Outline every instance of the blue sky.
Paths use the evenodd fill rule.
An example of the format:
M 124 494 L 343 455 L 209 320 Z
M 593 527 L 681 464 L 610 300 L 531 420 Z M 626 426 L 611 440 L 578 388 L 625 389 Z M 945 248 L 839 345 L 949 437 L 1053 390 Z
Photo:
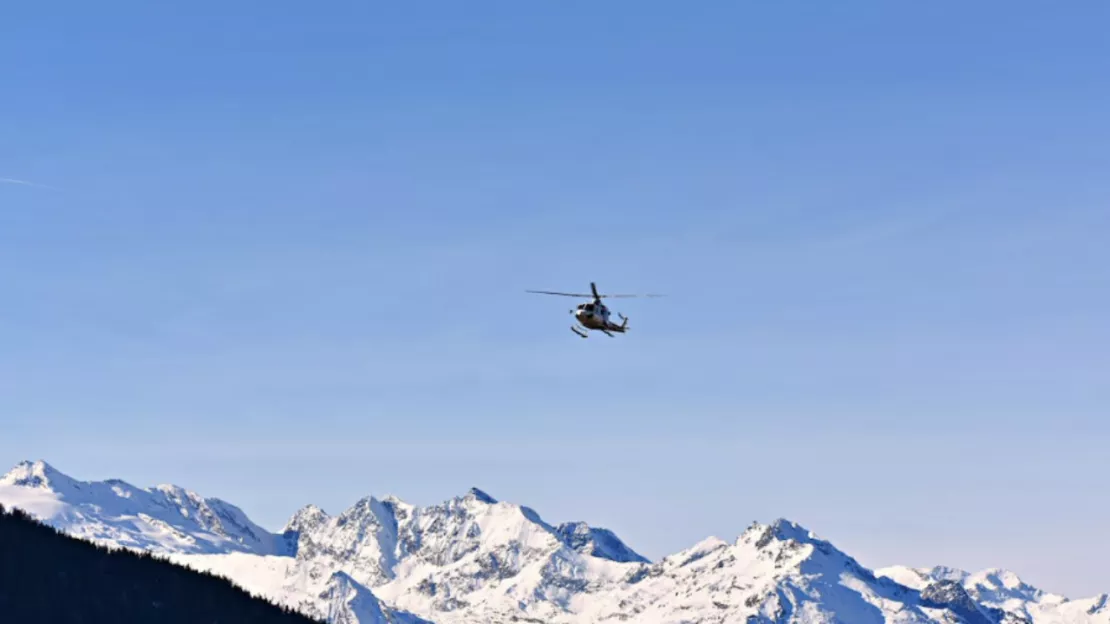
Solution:
M 1011 568 L 1036 585 L 1077 596 L 1110 591 L 1107 485 L 1110 402 L 1110 48 L 1106 3 L 1070 3 L 1066 11 L 1032 3 L 701 3 L 695 7 L 647 3 L 329 3 L 325 9 L 292 2 L 86 3 L 10 5 L 0 26 L 4 70 L 0 120 L 0 464 L 41 457 L 78 478 L 121 477 L 140 485 L 172 482 L 233 501 L 272 529 L 310 501 L 336 512 L 369 492 L 429 505 L 478 485 L 498 498 L 531 505 L 552 522 L 580 519 L 611 528 L 652 558 L 783 515 L 802 523 L 874 566 L 894 564 Z M 606 292 L 665 292 L 669 298 L 619 301 L 633 330 L 621 339 L 573 337 L 567 311 L 575 301 L 525 294 L 524 289 L 582 290 L 593 280 Z

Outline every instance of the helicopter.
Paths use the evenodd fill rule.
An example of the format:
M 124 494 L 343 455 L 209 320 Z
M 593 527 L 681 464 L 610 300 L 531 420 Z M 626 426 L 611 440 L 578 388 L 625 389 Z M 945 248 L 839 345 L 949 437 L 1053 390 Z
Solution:
M 664 296 L 657 294 L 638 295 L 632 294 L 599 294 L 595 282 L 590 283 L 592 295 L 586 294 L 533 290 L 525 291 L 531 293 L 575 297 L 579 298 L 592 297 L 592 301 L 580 304 L 570 312 L 579 324 L 570 328 L 573 332 L 582 338 L 587 338 L 589 330 L 600 331 L 611 337 L 616 333 L 625 333 L 628 329 L 628 320 L 623 314 L 617 313 L 622 322 L 617 324 L 610 321 L 610 310 L 601 302 L 601 298 L 658 297 Z

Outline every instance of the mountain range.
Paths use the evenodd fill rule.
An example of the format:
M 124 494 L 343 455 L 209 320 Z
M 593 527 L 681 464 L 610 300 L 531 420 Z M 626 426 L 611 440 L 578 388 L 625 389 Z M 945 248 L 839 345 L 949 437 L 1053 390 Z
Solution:
M 86 482 L 71 478 L 42 461 L 24 461 L 0 478 L 0 504 L 17 508 L 70 535 L 105 545 L 151 552 L 180 565 L 225 576 L 244 589 L 333 624 L 587 623 L 632 622 L 649 624 L 794 623 L 1110 624 L 1110 599 L 1107 595 L 1073 600 L 1028 585 L 1011 572 L 996 569 L 972 573 L 944 567 L 926 569 L 899 567 L 871 570 L 809 530 L 787 520 L 751 524 L 732 542 L 712 537 L 653 563 L 636 552 L 610 531 L 580 522 L 552 524 L 528 507 L 497 500 L 477 488 L 435 506 L 417 507 L 394 497 L 361 499 L 335 516 L 311 504 L 299 509 L 279 533 L 264 530 L 235 505 L 168 484 L 142 489 L 118 480 Z

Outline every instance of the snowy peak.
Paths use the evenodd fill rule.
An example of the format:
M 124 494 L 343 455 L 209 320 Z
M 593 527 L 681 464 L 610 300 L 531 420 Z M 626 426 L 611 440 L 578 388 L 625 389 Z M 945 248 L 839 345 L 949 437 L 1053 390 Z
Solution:
M 384 605 L 375 595 L 344 572 L 335 572 L 330 577 L 323 591 L 318 596 L 325 607 L 317 610 L 317 615 L 322 617 L 331 624 L 433 624 L 433 623 L 406 612 L 391 609 Z
M 875 570 L 877 576 L 884 577 L 906 587 L 918 590 L 922 590 L 934 582 L 939 581 L 953 581 L 962 584 L 971 575 L 965 571 L 951 567 L 939 566 L 931 568 L 915 568 L 904 566 L 891 566 Z
M 966 580 L 972 583 L 979 584 L 997 589 L 1017 590 L 1032 589 L 1031 586 L 1027 585 L 1018 575 L 1010 571 L 997 568 L 990 568 L 969 576 Z
M 282 531 L 283 534 L 296 533 L 313 529 L 328 520 L 329 516 L 321 509 L 314 505 L 310 504 L 297 511 L 291 519 L 286 524 Z
M 961 582 L 979 600 L 987 603 L 1001 605 L 1011 601 L 1016 601 L 1040 603 L 1045 601 L 1056 602 L 1061 602 L 1063 597 L 1050 594 L 1026 583 L 1016 574 L 1011 571 L 994 568 L 964 576 Z
M 801 565 L 805 563 L 810 567 L 850 568 L 853 572 L 869 578 L 873 576 L 871 572 L 826 540 L 819 537 L 813 532 L 794 522 L 781 518 L 769 524 L 752 523 L 736 541 L 736 546 L 756 549 L 758 558 L 775 561 L 777 565 Z
M 1110 615 L 1110 594 L 1104 593 L 1091 600 L 1091 604 L 1088 608 L 1086 612 L 1091 615 L 1100 614 L 1105 614 Z
M 731 544 L 715 537 L 704 540 L 690 549 L 669 558 L 702 558 L 711 555 L 728 557 L 729 561 L 770 562 L 775 570 L 784 570 L 805 565 L 810 572 L 818 573 L 825 568 L 836 570 L 848 569 L 869 578 L 872 574 L 833 545 L 797 523 L 784 519 L 779 519 L 767 524 L 754 522 Z
M 971 598 L 984 605 L 1005 610 L 1020 609 L 1021 605 L 1050 605 L 1061 604 L 1069 600 L 1063 596 L 1047 592 L 1028 584 L 1012 571 L 996 568 L 988 569 L 973 573 L 956 568 L 941 566 L 929 568 L 913 568 L 902 566 L 892 566 L 877 570 L 876 574 L 890 579 L 907 587 L 923 591 L 928 588 L 939 583 L 955 583 L 964 588 Z
M 768 524 L 752 523 L 733 544 L 711 537 L 656 564 L 642 566 L 626 576 L 613 598 L 590 621 L 614 619 L 676 623 L 742 622 L 764 624 L 776 622 L 898 622 L 904 624 L 1058 624 L 1105 624 L 1083 616 L 1065 620 L 1046 610 L 1046 617 L 1031 618 L 1022 603 L 1002 607 L 978 601 L 974 592 L 957 581 L 930 578 L 916 571 L 908 575 L 913 587 L 878 576 L 832 544 L 797 523 L 781 519 Z
M 928 578 L 939 581 L 948 580 L 963 583 L 969 578 L 970 574 L 963 570 L 956 568 L 945 566 L 934 566 L 923 571 Z
M 940 580 L 926 587 L 920 594 L 920 600 L 924 607 L 946 609 L 959 616 L 961 622 L 968 624 L 992 624 L 1003 619 L 1004 614 L 986 609 L 977 604 L 959 582 L 951 580 Z
M 0 480 L 0 504 L 23 509 L 40 520 L 76 536 L 102 543 L 163 553 L 242 552 L 273 554 L 277 546 L 275 536 L 251 522 L 239 508 L 218 499 L 206 499 L 193 492 L 174 485 L 162 485 L 148 489 L 141 489 L 118 479 L 88 482 L 75 480 L 42 461 L 19 463 Z
M 639 569 L 631 574 L 630 578 L 641 578 L 647 575 L 657 575 L 666 570 L 673 570 L 685 567 L 713 556 L 717 556 L 731 550 L 732 546 L 727 542 L 717 537 L 709 537 L 686 549 L 667 556 L 657 563 Z
M 556 531 L 567 545 L 577 552 L 617 562 L 636 562 L 645 563 L 649 560 L 635 552 L 620 540 L 613 532 L 603 528 L 593 528 L 583 522 L 571 522 L 558 525 Z
M 296 542 L 290 546 L 297 559 L 303 561 L 325 561 L 334 563 L 333 568 L 345 563 L 359 570 L 357 579 L 360 583 L 375 585 L 393 578 L 396 555 L 398 524 L 395 506 L 372 497 L 364 497 L 337 516 L 329 516 L 314 506 L 307 507 L 298 512 L 287 526 L 286 537 Z
M 780 518 L 769 524 L 752 523 L 736 541 L 754 545 L 757 548 L 763 548 L 775 542 L 780 542 L 800 545 L 804 544 L 819 545 L 825 548 L 831 548 L 831 544 L 818 538 L 814 533 L 794 522 Z
M 653 565 L 643 565 L 624 577 L 622 586 L 599 618 L 660 622 L 743 622 L 766 624 L 773 622 L 869 622 L 892 621 L 921 624 L 932 621 L 913 604 L 913 591 L 879 580 L 845 554 L 796 523 L 780 520 L 768 524 L 754 523 L 732 543 L 712 536 Z M 880 619 L 871 604 L 887 604 L 906 613 L 897 619 Z
M 486 504 L 497 504 L 498 501 L 483 491 L 475 487 L 472 487 L 463 498 L 464 501 L 469 501 L 478 502 Z
M 192 519 L 203 528 L 214 533 L 224 535 L 238 535 L 256 543 L 261 541 L 269 534 L 253 524 L 239 508 L 217 498 L 204 498 L 196 493 L 174 485 L 158 485 L 155 490 L 163 495 L 166 501 L 184 517 Z
M 468 612 L 473 621 L 485 621 L 491 613 L 513 614 L 520 604 L 537 604 L 532 615 L 545 622 L 555 604 L 571 599 L 572 589 L 588 586 L 587 572 L 613 566 L 646 562 L 608 530 L 591 528 L 586 523 L 566 523 L 554 528 L 529 507 L 500 501 L 476 488 L 435 505 L 424 507 L 411 505 L 391 496 L 383 500 L 367 495 L 342 513 L 330 517 L 313 508 L 302 509 L 286 527 L 296 533 L 295 557 L 306 578 L 322 579 L 337 569 L 393 605 L 439 621 L 439 611 L 453 612 L 472 604 L 486 604 L 480 612 Z M 605 573 L 612 578 L 627 576 L 629 569 L 614 569 Z
M 811 531 L 795 522 L 783 518 L 779 518 L 770 525 L 771 530 L 776 538 L 783 541 L 794 541 L 800 543 L 819 543 L 828 544 L 828 542 L 818 537 Z
M 10 471 L 0 478 L 0 486 L 10 486 L 52 490 L 65 489 L 73 485 L 73 480 L 60 472 L 43 460 L 32 461 L 26 460 L 18 463 Z
M 384 623 L 388 621 L 379 601 L 371 593 L 345 573 L 337 572 L 330 577 L 325 589 L 319 596 L 327 607 L 323 614 L 327 621 L 334 623 L 353 622 L 375 624 Z
M 337 518 L 337 523 L 341 526 L 349 523 L 353 523 L 363 526 L 387 526 L 396 523 L 393 507 L 371 496 L 359 500 L 351 507 L 341 513 Z

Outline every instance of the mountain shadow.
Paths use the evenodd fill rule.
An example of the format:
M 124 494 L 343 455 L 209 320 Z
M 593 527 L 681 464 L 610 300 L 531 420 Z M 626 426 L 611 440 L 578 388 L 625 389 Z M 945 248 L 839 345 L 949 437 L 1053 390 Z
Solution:
M 251 594 L 219 576 L 178 566 L 145 553 L 110 549 L 66 535 L 17 509 L 6 510 L 0 505 L 0 620 L 6 623 L 47 622 L 62 624 L 103 622 L 124 623 L 195 623 L 321 624 L 315 620 Z

